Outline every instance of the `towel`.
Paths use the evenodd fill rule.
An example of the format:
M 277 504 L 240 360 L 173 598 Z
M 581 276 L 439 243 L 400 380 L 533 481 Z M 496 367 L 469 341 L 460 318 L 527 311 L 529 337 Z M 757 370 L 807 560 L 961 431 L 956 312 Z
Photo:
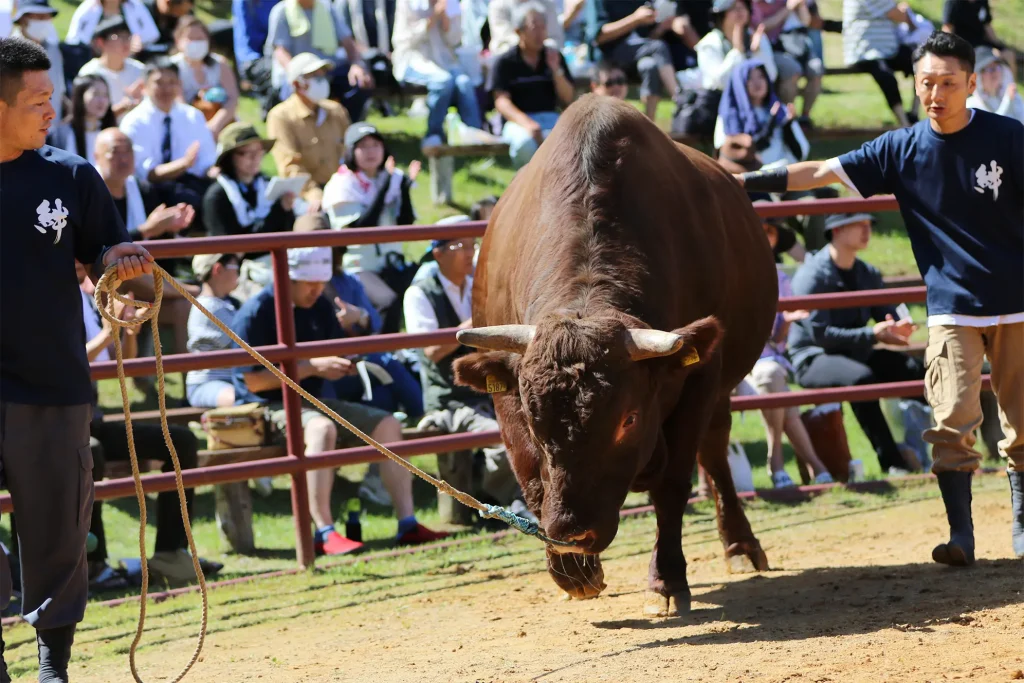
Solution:
M 255 207 L 250 206 L 243 196 L 237 182 L 222 173 L 217 176 L 216 181 L 224 190 L 234 210 L 239 224 L 244 227 L 251 227 L 255 221 L 265 219 L 269 213 L 273 205 L 266 197 L 267 179 L 262 175 L 258 175 L 254 182 L 257 198 L 257 203 Z
M 747 81 L 751 72 L 757 68 L 764 68 L 764 63 L 759 59 L 748 59 L 734 69 L 725 88 L 719 106 L 718 113 L 722 120 L 725 135 L 735 135 L 745 133 L 756 137 L 762 130 L 765 124 L 759 121 L 754 107 L 751 103 L 747 90 Z M 763 105 L 769 112 L 776 102 L 780 102 L 780 106 L 775 116 L 776 122 L 780 124 L 785 123 L 787 114 L 779 99 L 770 84 L 769 78 L 769 93 Z
M 305 35 L 312 30 L 312 47 L 324 55 L 331 56 L 337 51 L 339 43 L 330 6 L 321 0 L 316 0 L 314 5 L 312 26 L 298 0 L 284 0 L 285 6 L 284 12 L 289 28 L 290 35 L 294 37 Z

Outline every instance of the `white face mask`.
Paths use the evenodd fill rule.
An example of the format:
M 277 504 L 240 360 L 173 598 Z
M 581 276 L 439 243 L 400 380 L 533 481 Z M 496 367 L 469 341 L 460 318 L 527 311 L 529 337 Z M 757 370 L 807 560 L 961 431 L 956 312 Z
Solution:
M 204 59 L 209 54 L 209 42 L 205 40 L 199 40 L 195 41 L 190 41 L 186 43 L 183 52 L 186 58 L 196 61 Z
M 307 87 L 305 94 L 308 98 L 314 101 L 321 101 L 329 98 L 330 92 L 330 85 L 326 78 L 319 77 L 317 78 L 306 79 Z
M 52 21 L 46 20 L 29 20 L 23 30 L 25 36 L 35 41 L 42 43 L 56 43 L 58 39 L 57 33 Z

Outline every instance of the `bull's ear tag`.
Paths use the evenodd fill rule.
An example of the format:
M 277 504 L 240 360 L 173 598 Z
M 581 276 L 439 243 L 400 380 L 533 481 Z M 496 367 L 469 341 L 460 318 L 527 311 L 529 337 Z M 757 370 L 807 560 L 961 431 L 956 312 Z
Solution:
M 700 359 L 698 353 L 694 347 L 690 347 L 686 354 L 682 359 L 682 363 L 683 367 L 699 363 Z
M 507 392 L 507 385 L 502 381 L 493 375 L 486 375 L 486 391 L 490 394 Z

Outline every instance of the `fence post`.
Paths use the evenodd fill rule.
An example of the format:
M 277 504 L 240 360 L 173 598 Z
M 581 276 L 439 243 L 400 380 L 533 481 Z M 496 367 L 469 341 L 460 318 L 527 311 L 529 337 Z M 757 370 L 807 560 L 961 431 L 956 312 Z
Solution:
M 275 306 L 278 341 L 293 351 L 296 343 L 294 317 L 288 272 L 287 249 L 277 248 L 272 251 L 273 269 L 275 289 Z M 306 472 L 300 471 L 292 474 L 291 494 L 293 517 L 296 530 L 296 549 L 298 565 L 303 569 L 313 567 L 314 555 L 311 531 L 312 523 L 309 508 Z M 286 447 L 288 453 L 304 460 L 304 437 L 301 419 L 301 398 L 296 392 L 282 384 L 283 398 L 286 421 Z M 281 363 L 281 370 L 292 379 L 298 380 L 297 360 L 292 357 Z

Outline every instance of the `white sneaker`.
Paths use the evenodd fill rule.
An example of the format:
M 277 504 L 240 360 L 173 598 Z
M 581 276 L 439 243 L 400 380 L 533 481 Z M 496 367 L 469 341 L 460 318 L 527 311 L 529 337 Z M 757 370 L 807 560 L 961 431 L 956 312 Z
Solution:
M 392 504 L 392 500 L 378 475 L 368 474 L 363 480 L 358 490 L 358 496 L 378 505 L 389 508 Z
M 438 135 L 431 135 L 424 138 L 421 144 L 421 150 L 425 151 L 425 150 L 442 146 L 444 144 L 442 138 Z
M 887 473 L 889 477 L 904 477 L 909 475 L 911 473 L 907 470 L 902 468 L 894 467 L 890 467 Z
M 265 498 L 271 495 L 273 491 L 272 478 L 270 477 L 262 477 L 257 479 L 251 480 L 254 488 L 259 495 Z

